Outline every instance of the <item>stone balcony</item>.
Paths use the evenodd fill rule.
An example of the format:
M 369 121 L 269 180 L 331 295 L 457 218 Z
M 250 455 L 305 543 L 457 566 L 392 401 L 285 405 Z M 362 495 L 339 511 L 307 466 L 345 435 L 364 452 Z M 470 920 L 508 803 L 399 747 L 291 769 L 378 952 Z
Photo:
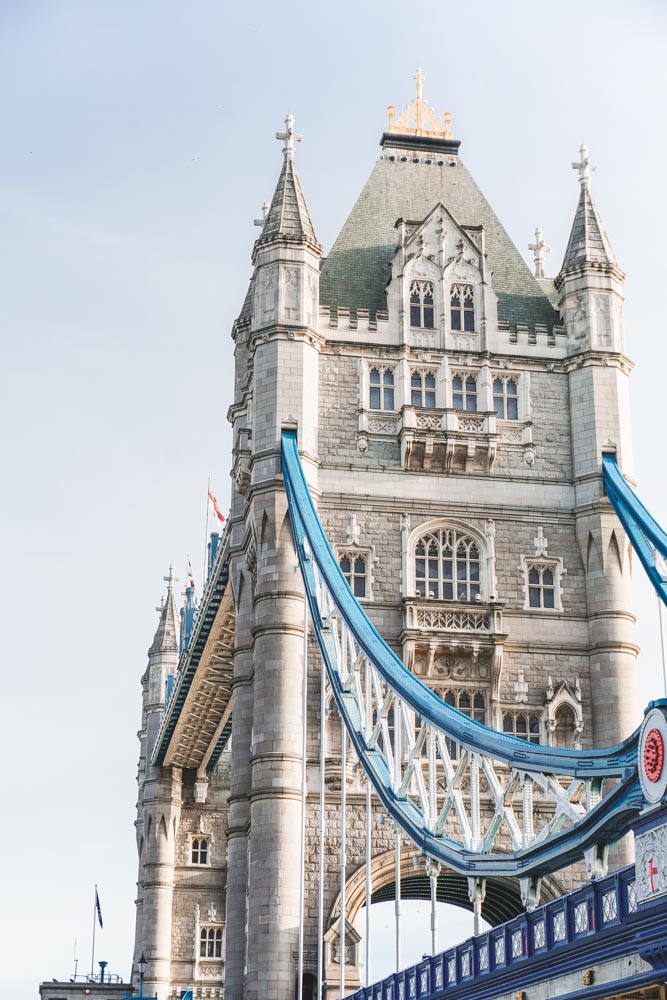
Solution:
M 403 627 L 399 640 L 403 646 L 403 660 L 410 670 L 426 681 L 479 681 L 489 683 L 493 693 L 497 695 L 502 667 L 504 643 L 507 637 L 503 630 L 502 602 L 474 603 L 444 601 L 415 597 L 402 600 Z
M 408 471 L 457 472 L 477 472 L 490 474 L 493 470 L 499 434 L 497 430 L 495 413 L 477 411 L 463 412 L 452 409 L 426 409 L 404 406 L 401 411 L 399 432 L 402 466 Z

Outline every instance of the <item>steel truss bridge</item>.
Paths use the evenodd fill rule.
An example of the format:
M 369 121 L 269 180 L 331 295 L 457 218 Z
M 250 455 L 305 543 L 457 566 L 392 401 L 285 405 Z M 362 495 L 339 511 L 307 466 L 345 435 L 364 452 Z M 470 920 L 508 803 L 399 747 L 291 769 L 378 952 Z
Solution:
M 649 804 L 659 809 L 667 795 L 667 760 L 654 785 L 648 785 L 638 761 L 646 751 L 647 732 L 659 732 L 667 748 L 667 699 L 651 702 L 642 727 L 617 746 L 587 751 L 540 746 L 491 729 L 450 707 L 408 670 L 378 632 L 348 587 L 316 512 L 301 463 L 294 429 L 282 433 L 282 467 L 294 540 L 305 589 L 307 609 L 322 658 L 320 760 L 320 795 L 323 802 L 326 689 L 331 691 L 341 722 L 341 768 L 344 775 L 352 752 L 366 777 L 366 970 L 370 960 L 371 795 L 379 802 L 395 829 L 397 913 L 400 906 L 400 844 L 406 838 L 422 856 L 432 892 L 431 958 L 354 994 L 355 1000 L 407 1000 L 414 997 L 464 996 L 472 989 L 476 999 L 513 993 L 525 986 L 527 962 L 547 979 L 553 950 L 560 947 L 559 969 L 574 968 L 583 947 L 591 964 L 627 945 L 636 954 L 652 955 L 650 970 L 634 976 L 632 990 L 658 982 L 667 965 L 667 894 L 648 917 L 636 903 L 634 868 L 607 875 L 608 847 L 631 830 Z M 232 731 L 228 691 L 223 692 L 226 710 L 211 711 L 205 690 L 230 684 L 234 613 L 228 584 L 229 536 L 222 538 L 190 640 L 153 752 L 152 762 L 213 769 Z M 479 932 L 487 878 L 518 878 L 526 914 L 436 956 L 436 885 L 443 867 L 465 877 Z M 628 485 L 611 454 L 602 456 L 605 491 L 662 602 L 667 604 L 667 536 Z M 584 858 L 591 882 L 568 895 L 539 907 L 542 878 Z M 338 908 L 339 956 L 346 953 L 345 807 L 346 784 L 341 783 L 341 881 Z M 192 720 L 198 703 L 209 705 L 199 724 L 209 727 L 206 738 L 194 744 L 183 706 L 189 705 Z M 323 983 L 323 871 L 321 867 L 318 938 L 318 991 Z M 613 981 L 584 989 L 588 999 L 618 993 Z M 197 670 L 205 648 L 216 646 L 207 660 L 210 677 Z M 299 1000 L 303 977 L 303 918 L 299 946 Z M 323 866 L 324 812 L 320 807 L 320 862 Z M 344 964 L 340 961 L 339 997 L 345 993 Z M 305 814 L 305 722 L 302 806 Z M 400 957 L 399 919 L 395 949 Z M 308 672 L 304 665 L 304 705 Z M 226 618 L 217 612 L 227 602 Z M 584 994 L 574 988 L 567 998 Z

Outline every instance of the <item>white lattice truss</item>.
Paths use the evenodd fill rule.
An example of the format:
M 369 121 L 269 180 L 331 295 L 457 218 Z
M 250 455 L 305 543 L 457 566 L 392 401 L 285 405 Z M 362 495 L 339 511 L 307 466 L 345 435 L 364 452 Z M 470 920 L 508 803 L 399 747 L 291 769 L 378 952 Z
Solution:
M 487 755 L 456 745 L 446 731 L 418 718 L 413 708 L 395 694 L 378 669 L 359 647 L 337 608 L 333 598 L 317 567 L 313 565 L 317 603 L 333 681 L 345 705 L 348 730 L 351 724 L 367 750 L 365 768 L 375 770 L 375 787 L 389 784 L 394 795 L 430 834 L 477 856 L 517 851 L 547 839 L 584 818 L 601 800 L 602 778 L 576 778 L 523 770 L 500 763 Z M 585 856 L 592 874 L 599 878 L 605 868 L 606 851 L 588 851 Z

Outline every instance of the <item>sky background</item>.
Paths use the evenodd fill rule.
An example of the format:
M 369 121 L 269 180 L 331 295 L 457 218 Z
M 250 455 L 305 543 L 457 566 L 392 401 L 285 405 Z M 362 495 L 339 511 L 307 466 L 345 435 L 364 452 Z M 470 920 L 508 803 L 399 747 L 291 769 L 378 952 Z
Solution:
M 548 274 L 558 269 L 578 198 L 577 175 L 569 168 L 584 140 L 594 163 L 593 193 L 621 266 L 626 272 L 626 348 L 637 366 L 631 380 L 636 472 L 642 497 L 662 522 L 667 523 L 663 436 L 667 350 L 663 315 L 666 131 L 664 127 L 667 9 L 661 0 L 455 3 L 450 0 L 227 3 L 223 0 L 0 0 L 0 299 L 2 450 L 0 597 L 4 611 L 2 654 L 2 820 L 0 824 L 0 973 L 4 990 L 16 1000 L 36 997 L 38 981 L 72 974 L 75 936 L 83 972 L 89 968 L 93 885 L 98 882 L 105 926 L 98 935 L 97 956 L 127 978 L 133 937 L 136 858 L 133 828 L 142 674 L 170 561 L 183 582 L 188 554 L 201 580 L 207 476 L 226 508 L 229 496 L 232 347 L 229 331 L 245 296 L 260 205 L 271 197 L 281 165 L 280 145 L 273 137 L 289 109 L 304 140 L 297 150 L 298 169 L 318 237 L 328 250 L 374 164 L 389 102 L 401 106 L 412 99 L 416 66 L 425 72 L 424 96 L 441 112 L 448 108 L 467 165 L 524 256 L 539 224 L 550 247 Z M 635 579 L 641 704 L 662 692 L 656 601 L 639 571 Z

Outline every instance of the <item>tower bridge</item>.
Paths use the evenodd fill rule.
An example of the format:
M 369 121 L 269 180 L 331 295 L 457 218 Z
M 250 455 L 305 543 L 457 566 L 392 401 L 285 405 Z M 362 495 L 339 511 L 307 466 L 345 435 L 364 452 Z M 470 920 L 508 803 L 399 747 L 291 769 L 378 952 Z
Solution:
M 589 152 L 583 145 L 576 163 L 580 195 L 562 265 L 554 280 L 544 277 L 544 235 L 537 229 L 533 275 L 464 166 L 448 115 L 439 117 L 423 98 L 423 78 L 418 70 L 416 98 L 398 114 L 392 106 L 378 162 L 325 260 L 295 168 L 295 121 L 285 119 L 280 177 L 253 249 L 252 277 L 232 335 L 235 357 L 231 512 L 221 536 L 211 535 L 207 582 L 194 616 L 194 592 L 178 612 L 172 571 L 144 676 L 136 826 L 139 861 L 135 958 L 146 957 L 145 990 L 163 1000 L 290 998 L 504 997 L 611 996 L 663 989 L 667 933 L 667 817 L 663 816 L 667 701 L 654 701 L 641 724 L 633 696 L 636 655 L 630 597 L 631 545 L 664 601 L 667 536 L 633 493 L 622 275 L 591 194 Z M 372 903 L 395 899 L 395 973 L 378 984 L 365 982 L 375 944 L 369 928 Z M 405 899 L 431 899 L 431 936 L 421 963 L 405 969 Z M 436 948 L 439 900 L 473 910 L 476 937 L 442 953 Z

